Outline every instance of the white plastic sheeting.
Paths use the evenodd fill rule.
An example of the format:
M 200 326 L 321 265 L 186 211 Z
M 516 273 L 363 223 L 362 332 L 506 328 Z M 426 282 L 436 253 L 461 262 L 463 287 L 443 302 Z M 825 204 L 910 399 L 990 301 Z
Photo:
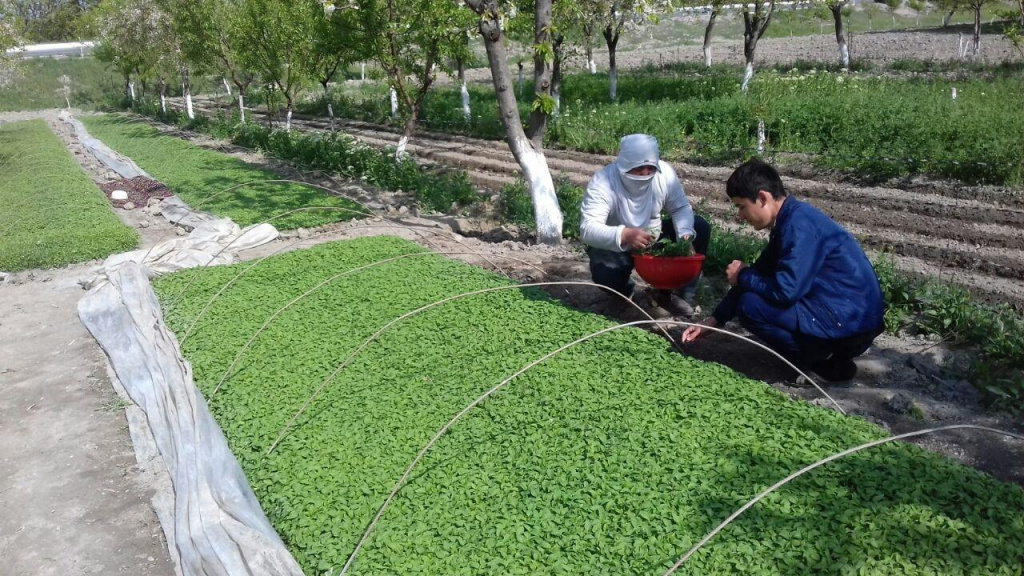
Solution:
M 114 151 L 101 142 L 90 135 L 84 125 L 78 120 L 74 118 L 66 111 L 62 111 L 59 115 L 60 119 L 72 126 L 79 141 L 94 157 L 109 169 L 115 172 L 123 179 L 130 179 L 140 176 L 151 177 L 140 168 L 129 158 L 123 156 Z
M 80 318 L 107 354 L 115 374 L 133 401 L 144 411 L 158 449 L 166 465 L 175 494 L 173 538 L 183 576 L 239 576 L 243 575 L 302 576 L 301 570 L 268 521 L 202 397 L 193 384 L 190 364 L 183 359 L 176 339 L 163 322 L 161 311 L 145 269 L 132 261 L 115 268 L 78 303 Z

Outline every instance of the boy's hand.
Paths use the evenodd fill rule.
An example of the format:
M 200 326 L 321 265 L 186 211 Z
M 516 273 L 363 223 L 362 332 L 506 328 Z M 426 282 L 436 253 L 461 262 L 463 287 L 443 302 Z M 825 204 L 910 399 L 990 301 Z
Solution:
M 627 228 L 623 228 L 621 240 L 623 246 L 635 250 L 642 250 L 648 248 L 654 241 L 654 236 L 642 229 L 638 228 Z
M 735 260 L 729 264 L 726 270 L 727 280 L 731 286 L 736 286 L 738 283 L 738 278 L 741 271 L 746 268 L 746 264 L 739 260 Z
M 686 344 L 694 341 L 703 335 L 704 330 L 703 326 L 711 327 L 713 328 L 717 327 L 717 322 L 713 316 L 707 318 L 700 323 L 700 326 L 691 326 L 684 331 L 680 339 L 681 343 Z

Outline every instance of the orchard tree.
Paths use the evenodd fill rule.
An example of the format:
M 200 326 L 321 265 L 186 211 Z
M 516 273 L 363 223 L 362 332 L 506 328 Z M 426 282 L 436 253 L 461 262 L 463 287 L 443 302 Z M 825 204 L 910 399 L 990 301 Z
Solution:
M 951 20 L 955 13 L 963 9 L 965 5 L 964 0 L 935 0 L 935 3 L 940 11 L 943 13 L 942 26 L 946 27 L 950 24 Z
M 436 79 L 436 70 L 457 55 L 466 55 L 465 31 L 470 25 L 469 15 L 450 0 L 355 0 L 354 4 L 360 20 L 363 34 L 371 44 L 374 56 L 388 76 L 391 86 L 392 94 L 405 118 L 404 127 L 395 152 L 396 159 L 403 157 L 410 137 L 417 127 L 425 97 Z
M 846 7 L 848 0 L 824 0 L 824 5 L 831 14 L 834 24 L 835 35 L 840 56 L 841 67 L 849 70 L 850 64 L 850 60 L 848 42 L 844 27 L 843 17 L 849 15 L 849 8 Z
M 901 4 L 903 0 L 884 0 L 885 5 L 890 14 L 891 20 L 891 29 L 894 28 L 896 24 L 895 19 L 895 13 Z
M 329 85 L 339 71 L 344 69 L 351 63 L 366 59 L 372 55 L 366 38 L 362 35 L 356 12 L 352 10 L 344 10 L 334 14 L 334 10 L 328 10 L 325 18 L 317 18 L 314 23 L 313 43 L 309 61 L 307 65 L 313 78 L 320 84 L 323 90 L 332 132 L 335 128 L 335 117 L 329 89 Z
M 775 9 L 775 0 L 753 0 L 753 12 L 749 4 L 744 3 L 742 11 L 744 23 L 744 45 L 745 71 L 741 88 L 743 92 L 747 92 L 749 88 L 749 83 L 754 73 L 754 63 L 757 44 L 769 25 Z
M 134 78 L 146 77 L 157 62 L 156 38 L 159 34 L 160 10 L 152 0 L 104 0 L 90 13 L 89 28 L 101 40 L 95 54 L 99 60 L 110 63 L 123 77 L 125 94 L 133 103 L 136 98 Z
M 242 64 L 247 68 L 260 74 L 265 81 L 281 92 L 286 101 L 285 128 L 289 132 L 297 95 L 310 79 L 309 63 L 313 61 L 314 33 L 317 29 L 318 20 L 323 18 L 323 7 L 317 0 L 246 0 L 242 8 L 238 29 L 238 51 Z
M 706 25 L 705 30 L 702 47 L 705 67 L 712 67 L 712 62 L 711 43 L 712 35 L 716 20 L 725 4 L 725 0 L 711 0 L 708 5 L 710 9 L 708 21 Z
M 623 30 L 632 25 L 640 25 L 645 21 L 656 17 L 657 13 L 672 6 L 670 0 L 580 0 L 583 9 L 598 21 L 609 55 L 609 94 L 612 101 L 617 100 L 617 76 L 616 49 Z
M 525 131 L 519 113 L 506 46 L 507 39 L 504 25 L 511 5 L 499 0 L 464 0 L 467 7 L 478 16 L 478 28 L 484 42 L 498 103 L 500 117 L 505 128 L 507 142 L 527 181 L 533 203 L 538 241 L 549 244 L 561 243 L 563 219 L 558 203 L 552 178 L 543 149 L 543 139 L 554 102 L 551 96 L 552 56 L 551 34 L 552 22 L 552 0 L 535 0 L 533 7 L 533 29 L 534 95 L 527 127 Z
M 160 0 L 170 20 L 181 54 L 182 63 L 197 73 L 204 74 L 213 72 L 230 81 L 237 91 L 240 119 L 245 122 L 245 96 L 249 87 L 254 80 L 254 74 L 243 65 L 239 47 L 243 13 L 243 3 L 237 0 Z M 188 101 L 191 97 L 190 90 L 185 96 Z

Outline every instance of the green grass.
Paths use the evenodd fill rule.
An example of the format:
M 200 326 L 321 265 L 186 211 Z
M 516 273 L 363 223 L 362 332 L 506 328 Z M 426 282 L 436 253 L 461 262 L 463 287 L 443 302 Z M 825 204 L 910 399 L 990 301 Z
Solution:
M 20 75 L 11 85 L 0 89 L 0 112 L 54 108 L 63 108 L 67 105 L 62 95 L 56 91 L 62 86 L 57 79 L 66 74 L 71 80 L 71 105 L 77 107 L 90 107 L 104 101 L 109 94 L 120 91 L 122 80 L 102 63 L 91 57 L 62 59 L 46 58 L 26 59 L 19 63 Z
M 259 183 L 264 181 L 282 179 L 272 172 L 249 164 L 221 153 L 199 148 L 179 138 L 165 135 L 143 122 L 119 116 L 94 116 L 82 118 L 90 132 L 113 149 L 133 159 L 140 167 L 165 184 L 193 208 L 231 218 L 241 226 L 259 223 L 293 210 L 308 207 L 335 207 L 361 211 L 365 210 L 354 203 L 311 188 L 289 183 Z M 288 215 L 270 222 L 280 229 L 316 226 L 358 217 L 342 210 L 311 210 Z M 228 191 L 233 187 L 251 182 L 257 183 Z
M 9 272 L 33 268 L 49 268 L 103 257 L 134 248 L 138 241 L 137 233 L 120 222 L 102 192 L 82 171 L 63 145 L 42 120 L 0 125 L 0 270 Z
M 728 369 L 677 355 L 660 337 L 629 328 L 602 336 L 538 365 L 459 421 L 424 459 L 356 561 L 354 574 L 658 574 L 719 522 L 763 488 L 814 460 L 886 434 L 871 423 L 788 399 L 765 384 L 748 380 Z M 362 352 L 331 384 L 273 454 L 263 454 L 298 407 L 365 337 L 401 314 L 451 294 L 508 284 L 490 273 L 434 255 L 407 259 L 337 280 L 286 312 L 255 342 L 217 395 L 210 393 L 247 338 L 280 306 L 330 275 L 394 255 L 421 251 L 409 242 L 378 237 L 326 245 L 269 259 L 224 293 L 183 347 L 197 381 L 269 518 L 308 574 L 336 573 L 404 468 L 435 431 L 469 402 L 528 363 L 574 339 L 610 325 L 605 319 L 571 310 L 533 291 L 513 290 L 465 299 L 403 321 Z M 1020 574 L 1024 544 L 1024 491 L 912 445 L 892 444 L 827 465 L 785 487 L 742 516 L 684 566 L 680 574 Z M 165 302 L 196 278 L 185 297 L 164 311 L 169 326 L 180 333 L 238 266 L 179 272 L 154 283 Z

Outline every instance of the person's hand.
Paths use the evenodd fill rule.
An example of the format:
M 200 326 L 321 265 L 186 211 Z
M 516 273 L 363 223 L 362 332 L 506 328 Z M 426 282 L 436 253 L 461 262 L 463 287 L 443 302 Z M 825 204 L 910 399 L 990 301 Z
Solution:
M 726 270 L 727 280 L 731 286 L 736 286 L 738 283 L 739 274 L 746 266 L 746 264 L 739 260 L 735 260 L 729 264 Z
M 691 326 L 684 331 L 680 339 L 681 343 L 685 344 L 695 341 L 703 335 L 705 326 L 713 328 L 717 327 L 717 322 L 713 316 L 705 319 L 697 326 Z
M 654 236 L 642 229 L 638 228 L 627 228 L 622 230 L 622 246 L 636 250 L 642 250 L 647 248 L 654 243 Z

